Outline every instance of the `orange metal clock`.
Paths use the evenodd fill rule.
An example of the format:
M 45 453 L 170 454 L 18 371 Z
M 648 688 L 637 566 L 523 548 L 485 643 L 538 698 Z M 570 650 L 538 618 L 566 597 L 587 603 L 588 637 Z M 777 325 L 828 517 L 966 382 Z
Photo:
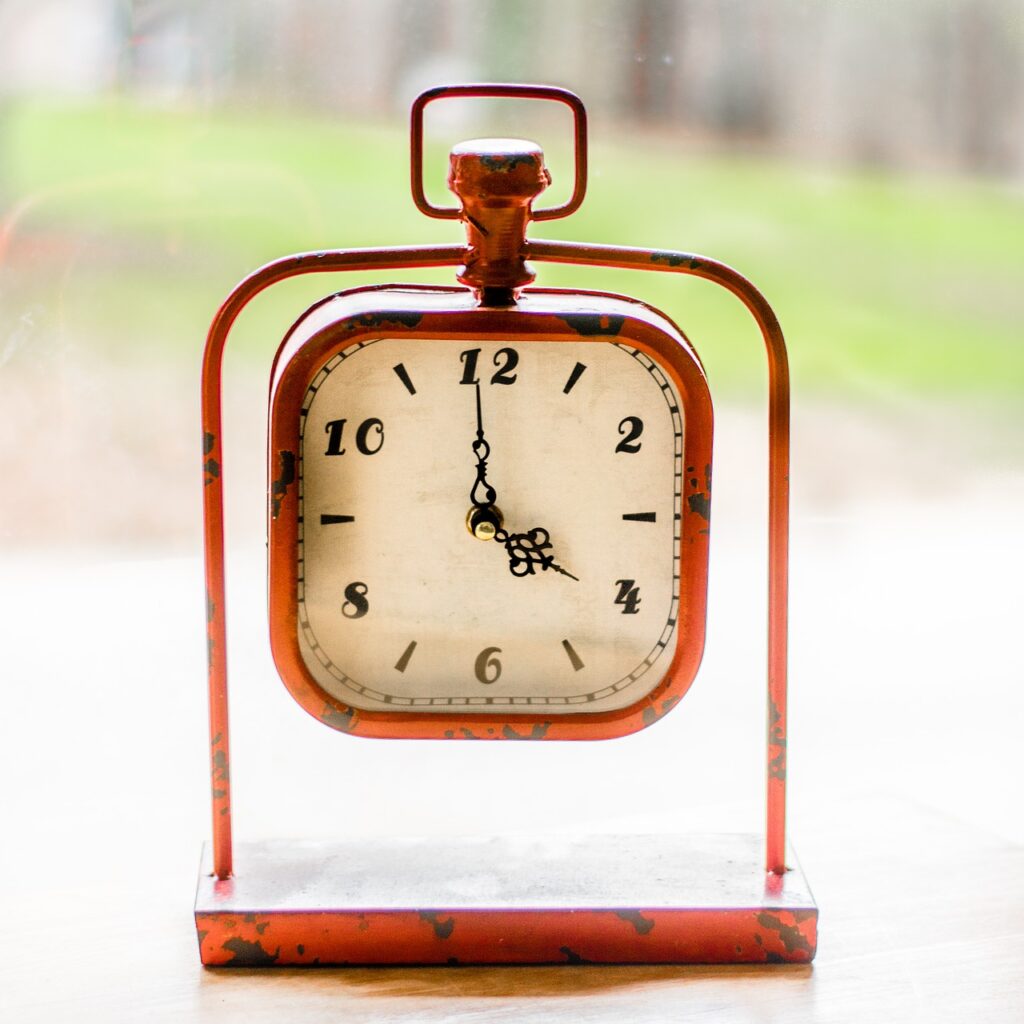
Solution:
M 814 954 L 816 909 L 800 873 L 786 866 L 784 835 L 788 383 L 783 343 L 773 314 L 754 287 L 721 263 L 682 253 L 527 240 L 529 222 L 570 214 L 584 198 L 587 118 L 576 96 L 550 87 L 491 85 L 432 89 L 415 101 L 412 120 L 413 194 L 423 213 L 465 222 L 467 246 L 306 253 L 269 264 L 237 287 L 213 321 L 204 364 L 204 444 L 214 835 L 195 908 L 205 964 L 388 962 L 731 961 L 808 960 Z M 756 839 L 652 839 L 641 846 L 569 844 L 544 880 L 508 851 L 484 861 L 512 865 L 483 902 L 464 901 L 458 872 L 481 872 L 469 848 L 428 850 L 443 871 L 422 869 L 427 844 L 391 846 L 406 872 L 373 873 L 380 851 L 362 847 L 255 844 L 233 864 L 229 805 L 220 431 L 220 359 L 230 326 L 247 301 L 269 285 L 298 273 L 455 264 L 460 287 L 393 286 L 355 289 L 325 298 L 304 313 L 284 339 L 271 367 L 268 467 L 269 631 L 274 660 L 283 683 L 302 708 L 331 728 L 361 737 L 520 740 L 609 739 L 650 726 L 678 703 L 696 676 L 704 644 L 711 498 L 712 408 L 707 380 L 692 344 L 665 315 L 627 296 L 535 288 L 527 258 L 696 274 L 733 290 L 755 315 L 768 347 L 770 382 L 770 561 L 768 811 L 766 862 L 758 868 Z M 426 201 L 421 181 L 423 109 L 432 101 L 453 94 L 551 99 L 571 107 L 576 124 L 576 181 L 572 199 L 560 209 L 532 209 L 550 178 L 538 146 L 518 140 L 477 140 L 454 147 L 449 182 L 460 206 L 441 210 Z M 623 865 L 648 857 L 652 875 L 633 893 L 622 887 Z

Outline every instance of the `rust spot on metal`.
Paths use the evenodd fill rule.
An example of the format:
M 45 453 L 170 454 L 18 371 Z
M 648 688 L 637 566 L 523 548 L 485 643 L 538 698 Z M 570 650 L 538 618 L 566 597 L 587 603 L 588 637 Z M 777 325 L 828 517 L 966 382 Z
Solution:
M 463 738 L 471 739 L 475 740 L 480 738 L 470 729 L 465 727 L 461 727 L 459 731 L 462 734 Z
M 227 796 L 227 790 L 221 789 L 214 787 L 211 792 L 213 799 L 219 799 Z
M 279 515 L 282 502 L 287 493 L 287 489 L 295 480 L 295 455 L 292 451 L 283 450 L 279 452 L 280 468 L 279 476 L 273 483 L 271 488 L 272 518 L 277 519 Z
M 617 917 L 633 925 L 637 933 L 641 935 L 647 935 L 654 927 L 656 922 L 652 919 L 644 918 L 639 910 L 620 910 L 615 912 Z
M 799 929 L 796 925 L 790 925 L 785 923 L 777 916 L 768 912 L 760 912 L 757 916 L 758 923 L 764 928 L 771 931 L 777 932 L 783 943 L 787 952 L 792 953 L 798 950 L 805 952 L 809 955 L 813 955 L 814 951 L 809 940 Z
M 785 781 L 786 777 L 786 755 L 787 741 L 782 731 L 781 720 L 781 714 L 773 700 L 769 702 L 769 719 L 768 742 L 770 746 L 778 749 L 778 753 L 769 759 L 768 770 L 770 777 Z
M 572 964 L 586 964 L 594 962 L 583 957 L 566 945 L 561 947 L 559 951 L 566 957 L 566 962 Z
M 229 782 L 229 768 L 226 755 L 222 749 L 214 751 L 212 760 L 214 779 L 218 781 L 225 782 Z
M 688 496 L 687 501 L 690 511 L 695 513 L 709 522 L 710 504 L 709 496 L 701 491 Z
M 687 254 L 671 251 L 660 251 L 651 253 L 650 262 L 653 264 L 663 263 L 674 268 L 686 265 L 691 269 L 698 269 L 701 265 L 702 261 L 698 258 L 693 257 Z
M 533 165 L 536 161 L 536 156 L 530 153 L 492 154 L 481 153 L 478 159 L 485 169 L 489 171 L 506 173 L 521 165 Z
M 354 709 L 350 708 L 340 711 L 329 705 L 325 705 L 320 717 L 321 721 L 338 730 L 351 733 L 356 723 L 356 713 Z
M 620 334 L 625 319 L 625 315 L 611 314 L 567 313 L 557 317 L 563 321 L 573 330 L 582 336 L 616 336 Z
M 677 696 L 666 698 L 661 704 L 660 709 L 652 704 L 650 704 L 642 710 L 642 721 L 644 726 L 648 726 L 659 720 L 679 702 L 680 698 Z
M 524 735 L 516 731 L 511 725 L 507 724 L 502 728 L 502 734 L 506 739 L 523 740 L 535 740 L 544 738 L 551 724 L 550 722 L 543 722 L 534 724 L 529 734 Z
M 206 475 L 204 481 L 204 486 L 207 486 L 220 476 L 220 465 L 216 460 L 211 457 L 206 459 L 204 466 L 204 470 Z
M 259 941 L 250 942 L 240 937 L 233 937 L 225 942 L 222 948 L 234 954 L 228 964 L 236 966 L 261 967 L 275 965 L 281 952 L 279 946 L 273 954 L 264 949 Z
M 710 513 L 711 467 L 709 463 L 704 469 L 704 492 L 697 492 L 688 496 L 687 503 L 690 511 L 698 515 L 706 521 L 709 521 Z M 688 480 L 688 485 L 695 488 L 699 485 L 695 475 Z M 694 473 L 694 467 L 687 467 L 687 473 Z
M 210 432 L 204 432 L 203 439 L 203 455 L 209 455 L 215 444 L 216 439 L 214 434 Z
M 256 929 L 257 933 L 262 935 L 266 930 L 271 922 L 267 921 L 256 924 Z
M 400 326 L 409 329 L 416 329 L 422 318 L 422 312 L 400 310 L 398 311 L 379 311 L 361 314 L 350 318 L 347 323 L 364 328 L 375 328 Z
M 452 935 L 455 924 L 454 916 L 442 921 L 437 913 L 431 912 L 419 912 L 420 919 L 428 923 L 432 926 L 436 937 L 440 939 L 447 939 Z

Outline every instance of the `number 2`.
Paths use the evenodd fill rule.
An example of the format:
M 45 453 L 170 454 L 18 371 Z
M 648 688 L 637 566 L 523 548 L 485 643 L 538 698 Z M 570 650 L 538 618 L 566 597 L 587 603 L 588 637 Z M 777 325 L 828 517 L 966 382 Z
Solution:
M 627 416 L 619 423 L 618 433 L 624 437 L 615 448 L 615 452 L 634 453 L 639 452 L 641 445 L 638 440 L 644 429 L 643 421 L 639 417 L 633 416 Z

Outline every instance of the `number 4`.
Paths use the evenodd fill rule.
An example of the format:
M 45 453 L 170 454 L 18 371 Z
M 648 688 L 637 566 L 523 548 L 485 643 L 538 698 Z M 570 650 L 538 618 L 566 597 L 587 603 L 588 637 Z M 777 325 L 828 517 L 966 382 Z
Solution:
M 631 579 L 623 579 L 615 581 L 619 591 L 614 603 L 623 606 L 622 614 L 638 614 L 640 601 L 639 588 L 635 585 L 635 581 Z

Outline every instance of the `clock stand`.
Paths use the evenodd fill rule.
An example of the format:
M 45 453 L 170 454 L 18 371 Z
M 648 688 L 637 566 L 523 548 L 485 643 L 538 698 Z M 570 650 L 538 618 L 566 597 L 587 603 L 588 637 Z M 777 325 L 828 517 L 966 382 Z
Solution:
M 195 908 L 201 960 L 212 967 L 328 964 L 727 963 L 810 962 L 816 949 L 817 908 L 785 839 L 789 387 L 786 351 L 777 320 L 761 294 L 737 272 L 715 260 L 682 252 L 526 239 L 528 222 L 568 215 L 581 205 L 586 183 L 586 115 L 579 98 L 563 90 L 542 86 L 478 85 L 430 89 L 415 101 L 412 112 L 412 178 L 415 203 L 428 216 L 464 220 L 469 244 L 299 253 L 267 264 L 235 287 L 214 318 L 205 349 L 202 378 L 204 487 L 213 839 L 204 849 Z M 221 358 L 232 324 L 253 297 L 276 283 L 301 274 L 456 266 L 463 288 L 429 290 L 452 334 L 482 329 L 486 338 L 529 337 L 526 319 L 535 302 L 546 340 L 558 341 L 553 320 L 563 321 L 563 332 L 616 334 L 641 352 L 647 332 L 668 336 L 672 326 L 615 313 L 615 297 L 528 288 L 531 260 L 695 275 L 727 289 L 745 305 L 761 330 L 768 357 L 769 463 L 767 810 L 765 835 L 686 835 L 345 841 L 232 843 L 229 771 L 221 408 Z M 334 700 L 299 668 L 281 675 L 298 702 L 326 724 L 357 735 L 436 738 L 599 739 L 642 729 L 670 709 L 690 684 L 702 648 L 710 471 L 710 403 L 704 411 L 700 365 L 680 336 L 663 364 L 685 398 L 688 446 L 707 457 L 707 473 L 675 517 L 698 551 L 676 578 L 686 614 L 700 620 L 659 684 L 637 704 L 600 714 L 552 714 L 549 721 L 519 714 L 461 713 L 450 717 L 361 709 Z M 576 171 L 573 197 L 561 207 L 532 211 L 532 201 L 547 181 L 540 151 L 503 139 L 504 149 L 465 144 L 453 151 L 453 180 L 462 207 L 443 210 L 429 203 L 422 188 L 422 124 L 426 104 L 452 96 L 502 96 L 554 100 L 571 108 L 575 123 Z M 279 646 L 295 643 L 295 576 L 273 566 L 294 564 L 295 538 L 304 536 L 296 502 L 295 454 L 270 446 L 271 633 L 280 670 Z M 341 295 L 346 346 L 389 337 L 403 329 L 429 337 L 417 316 L 398 317 L 382 289 L 383 313 L 357 313 L 359 290 Z M 284 377 L 300 346 L 289 354 L 287 338 L 274 364 Z M 406 302 L 416 304 L 416 290 L 403 288 Z M 272 405 L 272 438 L 279 423 Z

